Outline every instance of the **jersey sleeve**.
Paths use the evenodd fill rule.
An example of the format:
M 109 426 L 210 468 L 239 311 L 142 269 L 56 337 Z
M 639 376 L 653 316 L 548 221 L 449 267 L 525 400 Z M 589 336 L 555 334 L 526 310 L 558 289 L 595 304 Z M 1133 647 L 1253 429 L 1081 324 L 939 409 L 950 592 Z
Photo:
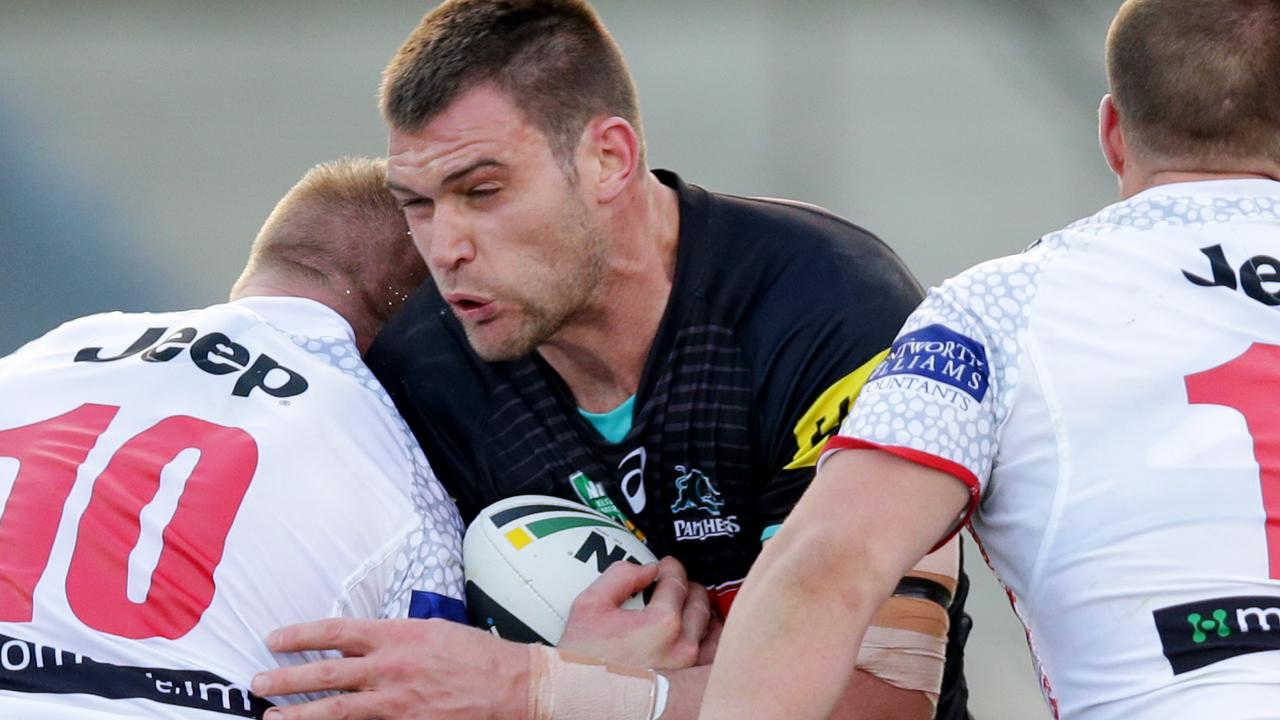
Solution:
M 466 622 L 461 549 L 463 526 L 458 508 L 441 483 L 406 421 L 397 411 L 395 404 L 386 387 L 361 367 L 357 372 L 339 364 L 347 373 L 362 372 L 361 385 L 376 398 L 378 422 L 370 418 L 352 433 L 385 433 L 395 451 L 372 460 L 371 465 L 390 477 L 408 496 L 413 511 L 397 517 L 406 518 L 377 561 L 369 563 L 358 582 L 349 591 L 348 607 L 358 610 L 358 616 L 365 617 L 375 614 L 382 618 L 440 618 Z M 375 443 L 367 442 L 364 447 L 370 452 Z M 350 345 L 348 355 L 357 351 Z
M 839 252 L 815 262 L 805 262 L 783 277 L 776 303 L 762 303 L 752 336 L 764 338 L 765 354 L 757 359 L 759 444 L 767 454 L 760 461 L 770 474 L 759 494 L 761 540 L 768 540 L 791 511 L 810 482 L 822 446 L 837 429 L 906 318 L 922 299 L 922 290 L 898 258 L 882 242 L 860 229 L 849 227 L 850 242 Z
M 1020 344 L 1038 270 L 1036 259 L 1017 255 L 978 266 L 932 290 L 923 304 L 912 314 L 882 362 L 871 372 L 855 407 L 825 449 L 824 456 L 842 449 L 871 448 L 881 450 L 950 475 L 968 486 L 972 498 L 968 512 L 974 511 L 997 456 L 999 432 L 1012 406 L 1022 352 Z
M 414 444 L 411 448 L 413 470 L 412 499 L 419 524 L 407 535 L 394 560 L 394 569 L 384 597 L 380 616 L 386 618 L 441 618 L 467 623 L 464 597 L 461 541 L 463 530 L 462 520 L 456 507 L 432 472 L 422 451 Z

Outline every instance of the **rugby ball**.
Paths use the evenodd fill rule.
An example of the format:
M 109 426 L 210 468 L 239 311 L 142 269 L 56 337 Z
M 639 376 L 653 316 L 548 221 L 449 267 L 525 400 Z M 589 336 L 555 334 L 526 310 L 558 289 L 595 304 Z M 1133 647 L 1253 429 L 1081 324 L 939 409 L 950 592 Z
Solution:
M 463 548 L 466 599 L 472 624 L 511 641 L 555 645 L 561 639 L 572 601 L 612 564 L 621 561 L 643 564 L 657 561 L 654 555 L 641 541 L 608 516 L 575 502 L 548 496 L 526 495 L 507 498 L 486 508 L 472 521 L 465 534 Z M 639 593 L 622 604 L 627 609 L 643 609 L 644 601 Z

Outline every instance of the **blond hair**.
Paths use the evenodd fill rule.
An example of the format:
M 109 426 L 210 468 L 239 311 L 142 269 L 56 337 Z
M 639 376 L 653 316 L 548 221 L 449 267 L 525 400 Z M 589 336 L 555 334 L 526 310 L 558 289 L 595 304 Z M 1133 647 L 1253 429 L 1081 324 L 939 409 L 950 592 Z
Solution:
M 379 327 L 427 276 L 425 263 L 413 245 L 401 208 L 386 187 L 386 161 L 354 156 L 314 166 L 279 201 L 254 240 L 246 268 L 237 284 L 237 289 L 253 277 L 267 272 L 313 286 L 321 286 L 347 299 L 348 310 L 363 313 Z

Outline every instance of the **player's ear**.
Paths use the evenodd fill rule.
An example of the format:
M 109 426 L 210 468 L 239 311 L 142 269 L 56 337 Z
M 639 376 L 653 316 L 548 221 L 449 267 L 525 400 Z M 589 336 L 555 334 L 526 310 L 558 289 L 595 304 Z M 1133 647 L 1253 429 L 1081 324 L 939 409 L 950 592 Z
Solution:
M 1120 117 L 1111 95 L 1107 94 L 1102 99 L 1099 111 L 1099 139 L 1102 151 L 1109 167 L 1117 177 L 1123 177 L 1126 169 L 1127 160 L 1126 151 L 1126 142 L 1121 124 Z
M 587 130 L 589 143 L 594 147 L 594 160 L 597 166 L 596 198 L 599 203 L 609 203 L 620 195 L 640 165 L 640 151 L 639 138 L 630 123 L 621 117 L 599 118 L 589 124 Z

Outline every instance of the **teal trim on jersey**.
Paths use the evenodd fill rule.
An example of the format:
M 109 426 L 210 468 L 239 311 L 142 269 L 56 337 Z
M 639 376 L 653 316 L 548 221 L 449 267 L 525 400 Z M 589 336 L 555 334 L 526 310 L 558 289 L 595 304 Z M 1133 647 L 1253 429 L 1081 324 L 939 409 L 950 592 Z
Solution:
M 761 534 L 761 541 L 762 543 L 772 538 L 778 531 L 783 524 L 779 523 L 766 527 Z
M 625 437 L 632 427 L 633 413 L 635 395 L 632 395 L 615 409 L 604 413 L 594 413 L 578 408 L 578 412 L 589 422 L 604 439 L 611 443 L 617 443 Z

